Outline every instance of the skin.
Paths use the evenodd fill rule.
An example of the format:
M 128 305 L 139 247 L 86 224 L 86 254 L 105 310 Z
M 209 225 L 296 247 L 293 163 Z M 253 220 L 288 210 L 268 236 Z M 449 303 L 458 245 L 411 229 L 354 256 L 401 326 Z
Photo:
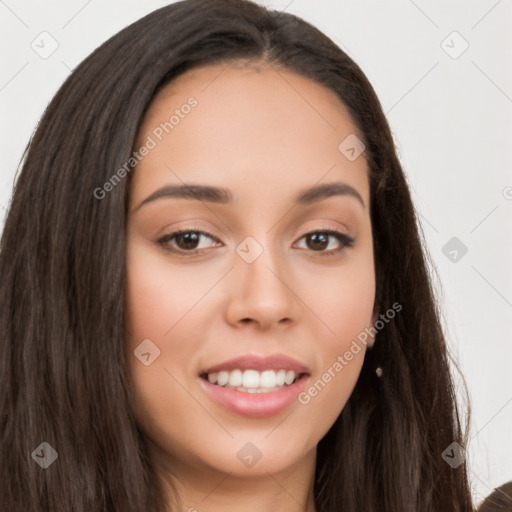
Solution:
M 372 325 L 375 294 L 375 282 L 367 168 L 364 156 L 350 162 L 337 148 L 348 135 L 358 133 L 341 101 L 328 89 L 294 73 L 260 63 L 249 65 L 211 65 L 186 72 L 162 89 L 148 110 L 139 132 L 136 148 L 140 147 L 155 128 L 194 95 L 199 104 L 139 163 L 132 175 L 127 230 L 126 346 L 134 383 L 136 419 L 150 444 L 151 456 L 167 491 L 172 482 L 181 499 L 181 510 L 215 511 L 314 511 L 313 484 L 317 445 L 341 412 L 357 381 L 366 351 L 362 350 L 305 406 L 296 401 L 282 413 L 265 418 L 250 418 L 227 411 L 212 401 L 199 384 L 199 370 L 247 353 L 263 355 L 283 353 L 306 364 L 310 370 L 309 383 L 314 383 L 350 346 L 359 333 Z M 230 189 L 234 201 L 229 205 L 191 199 L 162 197 L 138 207 L 154 191 L 166 184 L 209 184 Z M 349 184 L 360 194 L 365 206 L 351 195 L 337 195 L 305 206 L 292 204 L 298 192 L 315 185 L 339 181 Z M 187 244 L 176 239 L 160 246 L 157 240 L 181 227 L 209 233 L 198 241 L 199 255 L 186 256 Z M 332 228 L 356 239 L 352 247 L 345 247 L 333 237 L 320 249 L 304 235 Z M 236 253 L 237 246 L 250 235 L 262 246 L 263 253 L 250 265 Z M 146 367 L 132 354 L 143 339 L 150 339 L 160 350 L 160 356 Z M 262 457 L 251 469 L 242 464 L 236 453 L 250 440 L 260 450 Z M 170 252 L 168 248 L 182 249 L 183 257 Z M 321 254 L 336 249 L 343 249 L 329 257 Z

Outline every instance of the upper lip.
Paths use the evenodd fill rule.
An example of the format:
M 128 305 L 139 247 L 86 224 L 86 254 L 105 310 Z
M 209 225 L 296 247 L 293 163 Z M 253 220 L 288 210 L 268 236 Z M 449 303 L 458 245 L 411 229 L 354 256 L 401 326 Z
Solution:
M 262 371 L 271 369 L 276 370 L 284 369 L 293 371 L 297 374 L 304 373 L 309 373 L 308 367 L 297 360 L 283 354 L 277 354 L 265 356 L 254 354 L 247 354 L 220 363 L 202 370 L 199 374 L 207 374 L 222 371 L 229 371 L 237 369 L 244 370 L 252 369 L 258 371 Z

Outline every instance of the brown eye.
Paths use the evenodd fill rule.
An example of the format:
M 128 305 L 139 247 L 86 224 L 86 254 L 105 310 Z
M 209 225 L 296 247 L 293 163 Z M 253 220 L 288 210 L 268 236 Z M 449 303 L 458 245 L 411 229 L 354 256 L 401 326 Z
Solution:
M 310 234 L 306 235 L 307 244 L 309 241 L 309 247 L 315 250 L 324 250 L 328 245 L 329 241 L 329 237 L 326 233 L 320 232 Z
M 197 232 L 186 232 L 176 235 L 175 236 L 176 244 L 179 249 L 187 250 L 191 250 L 196 249 L 196 246 L 199 242 L 200 236 Z
M 345 234 L 338 231 L 328 229 L 330 230 L 325 230 L 307 233 L 301 239 L 305 240 L 305 248 L 317 253 L 321 256 L 333 256 L 340 253 L 345 249 L 354 246 L 355 239 Z
M 181 229 L 183 230 L 176 231 L 162 237 L 156 242 L 170 252 L 185 256 L 193 255 L 199 252 L 203 249 L 213 246 L 214 244 L 207 245 L 203 247 L 199 247 L 201 243 L 202 239 L 210 239 L 216 243 L 217 241 L 212 236 L 205 232 L 196 230 L 186 229 Z

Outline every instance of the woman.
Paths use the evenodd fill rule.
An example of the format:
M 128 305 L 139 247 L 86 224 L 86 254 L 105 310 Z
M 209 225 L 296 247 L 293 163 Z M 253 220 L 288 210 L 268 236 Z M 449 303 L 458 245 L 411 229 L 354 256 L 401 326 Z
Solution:
M 446 350 L 409 192 L 380 103 L 361 69 L 323 34 L 297 17 L 238 0 L 188 0 L 155 11 L 110 39 L 77 67 L 49 105 L 27 149 L 9 209 L 1 242 L 2 414 L 2 496 L 4 510 L 145 511 L 203 510 L 356 511 L 473 511 L 463 451 L 466 439 L 460 423 Z

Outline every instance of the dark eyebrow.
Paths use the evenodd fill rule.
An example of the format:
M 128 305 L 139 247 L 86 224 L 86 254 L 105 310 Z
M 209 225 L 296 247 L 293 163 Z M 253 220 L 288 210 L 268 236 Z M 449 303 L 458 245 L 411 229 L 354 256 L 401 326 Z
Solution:
M 222 204 L 227 204 L 232 202 L 232 193 L 227 189 L 204 185 L 190 185 L 167 185 L 157 190 L 151 194 L 138 205 L 133 212 L 137 211 L 143 205 L 163 197 L 191 199 Z M 358 200 L 364 208 L 365 204 L 361 196 L 356 189 L 345 183 L 337 182 L 314 186 L 304 190 L 299 193 L 295 200 L 296 204 L 304 205 L 313 203 L 334 196 L 348 196 L 353 197 Z
M 357 190 L 353 187 L 345 183 L 339 182 L 334 182 L 315 186 L 301 192 L 298 196 L 295 201 L 298 204 L 308 204 L 322 200 L 334 196 L 348 196 L 353 197 L 359 201 L 361 205 L 365 208 L 365 204 L 363 199 Z
M 152 193 L 135 208 L 134 212 L 143 206 L 143 205 L 162 197 L 193 199 L 222 204 L 232 203 L 232 195 L 229 190 L 212 186 L 202 185 L 166 185 Z

